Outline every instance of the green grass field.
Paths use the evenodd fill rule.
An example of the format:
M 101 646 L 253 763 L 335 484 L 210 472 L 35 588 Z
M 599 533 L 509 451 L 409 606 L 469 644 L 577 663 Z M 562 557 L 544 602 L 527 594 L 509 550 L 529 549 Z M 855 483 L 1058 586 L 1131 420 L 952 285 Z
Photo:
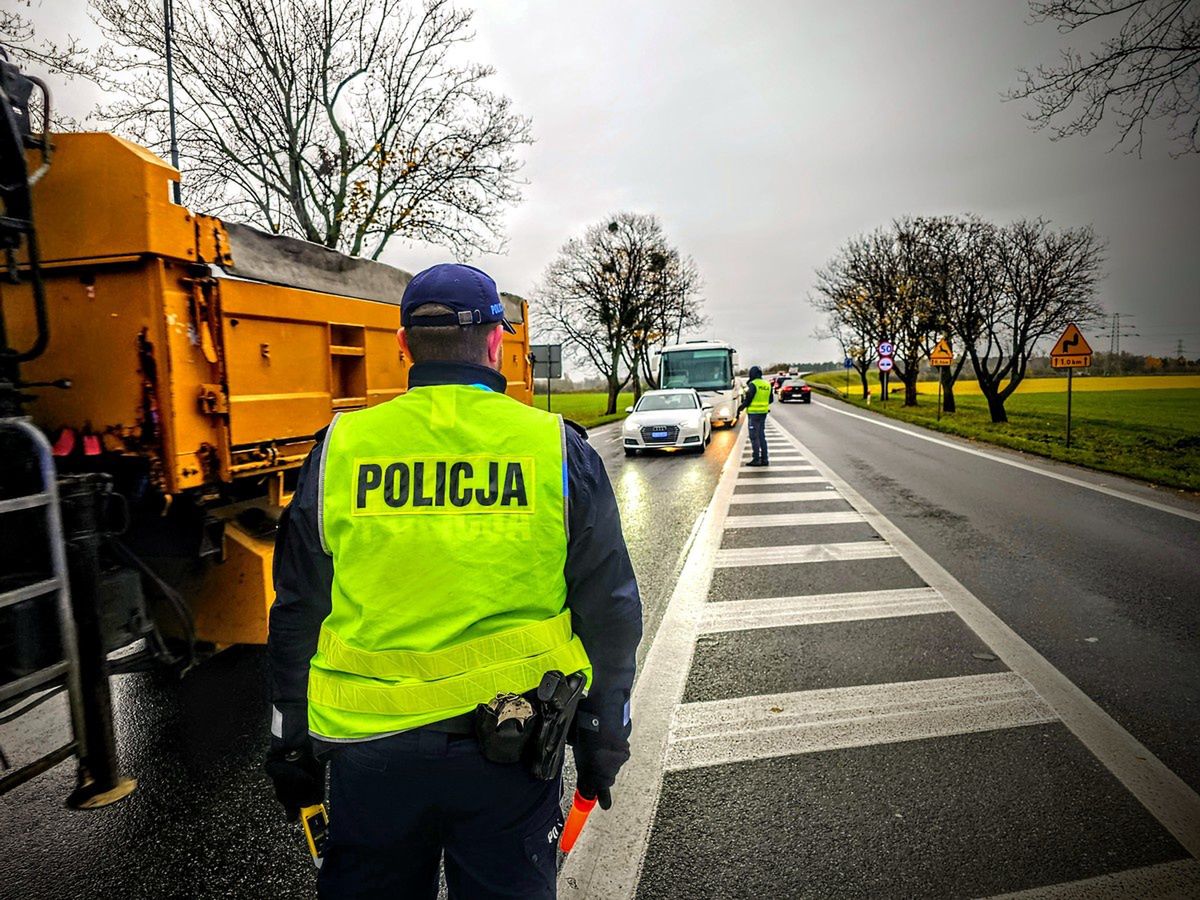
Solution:
M 558 393 L 551 396 L 551 410 L 587 428 L 593 427 L 624 418 L 625 414 L 624 409 L 632 403 L 632 393 L 622 393 L 619 398 L 616 415 L 602 415 L 607 402 L 607 395 L 599 392 Z M 547 398 L 543 389 L 535 395 L 534 405 L 542 409 L 547 409 Z
M 918 408 L 904 408 L 899 392 L 883 405 L 876 395 L 869 409 L 889 416 L 940 431 L 1098 469 L 1143 479 L 1161 485 L 1195 491 L 1200 490 L 1200 388 L 1074 392 L 1072 403 L 1072 448 L 1065 447 L 1066 393 L 1017 392 L 1007 402 L 1008 424 L 992 424 L 982 396 L 956 394 L 959 410 L 936 421 L 936 397 L 921 396 Z M 843 373 L 822 373 L 809 378 L 844 390 L 845 378 Z M 852 394 L 860 388 L 853 379 L 850 403 L 862 407 L 867 405 Z

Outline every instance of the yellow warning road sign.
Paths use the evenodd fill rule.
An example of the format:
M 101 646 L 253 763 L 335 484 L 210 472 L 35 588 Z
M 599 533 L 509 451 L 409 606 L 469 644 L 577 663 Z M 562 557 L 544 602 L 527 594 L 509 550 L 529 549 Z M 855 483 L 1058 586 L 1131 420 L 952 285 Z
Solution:
M 938 343 L 930 355 L 930 360 L 931 366 L 938 367 L 942 367 L 951 365 L 953 361 L 953 352 L 948 340 L 943 337 Z
M 1070 323 L 1055 343 L 1050 355 L 1052 368 L 1081 368 L 1090 366 L 1093 352 L 1091 348 L 1075 323 Z

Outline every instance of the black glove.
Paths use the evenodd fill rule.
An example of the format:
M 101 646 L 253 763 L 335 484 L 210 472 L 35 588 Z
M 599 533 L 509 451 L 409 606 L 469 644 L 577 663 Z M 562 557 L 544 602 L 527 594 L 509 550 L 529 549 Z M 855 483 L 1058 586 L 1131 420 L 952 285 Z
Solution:
M 600 806 L 604 810 L 609 810 L 612 806 L 612 797 L 610 789 L 600 789 L 594 792 L 587 788 L 576 786 L 579 792 L 586 800 L 597 800 Z
M 611 809 L 612 801 L 610 790 L 620 769 L 630 756 L 628 742 L 615 743 L 601 741 L 599 736 L 582 730 L 577 733 L 574 748 L 577 773 L 577 788 L 582 795 L 588 798 L 597 798 L 602 809 Z
M 277 798 L 284 807 L 287 822 L 298 820 L 300 808 L 323 803 L 325 790 L 325 764 L 315 760 L 310 746 L 299 748 L 275 748 L 269 753 L 264 769 L 273 782 Z

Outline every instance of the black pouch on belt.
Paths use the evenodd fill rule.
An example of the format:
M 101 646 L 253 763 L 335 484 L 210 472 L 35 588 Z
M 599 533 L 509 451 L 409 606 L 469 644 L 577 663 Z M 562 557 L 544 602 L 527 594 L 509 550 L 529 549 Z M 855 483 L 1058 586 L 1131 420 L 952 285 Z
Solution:
M 567 675 L 555 670 L 545 673 L 537 690 L 538 715 L 535 723 L 535 734 L 529 748 L 529 766 L 534 777 L 544 780 L 552 780 L 558 776 L 562 768 L 568 730 L 573 720 L 587 680 L 582 671 Z
M 494 763 L 511 764 L 521 760 L 534 733 L 538 715 L 532 704 L 522 695 L 500 693 L 490 703 L 477 705 L 475 719 L 475 733 L 485 758 Z

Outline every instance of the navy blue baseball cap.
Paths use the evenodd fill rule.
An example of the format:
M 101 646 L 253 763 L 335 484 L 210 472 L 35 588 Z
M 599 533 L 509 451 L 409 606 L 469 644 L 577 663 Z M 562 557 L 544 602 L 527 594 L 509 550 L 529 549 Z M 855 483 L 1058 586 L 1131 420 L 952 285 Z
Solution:
M 515 330 L 504 316 L 504 307 L 494 280 L 481 270 L 464 264 L 444 263 L 427 268 L 413 277 L 405 290 L 401 303 L 402 325 L 406 328 L 412 327 L 414 315 L 426 304 L 438 304 L 448 308 L 453 312 L 416 316 L 419 326 L 437 326 L 500 323 L 507 332 L 515 334 Z

